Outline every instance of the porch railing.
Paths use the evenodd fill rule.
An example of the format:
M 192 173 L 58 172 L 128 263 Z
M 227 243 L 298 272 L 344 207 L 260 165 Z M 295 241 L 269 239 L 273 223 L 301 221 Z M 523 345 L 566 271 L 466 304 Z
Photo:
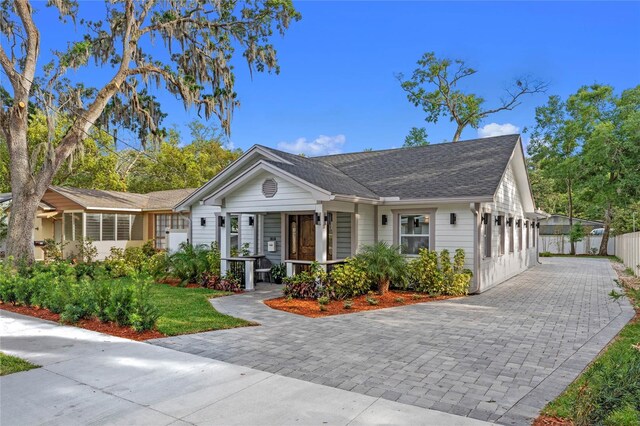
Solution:
M 242 288 L 247 291 L 251 291 L 255 289 L 255 267 L 256 261 L 262 256 L 250 256 L 244 257 L 236 257 L 222 258 L 222 269 L 223 273 L 229 272 L 239 279 L 240 279 Z

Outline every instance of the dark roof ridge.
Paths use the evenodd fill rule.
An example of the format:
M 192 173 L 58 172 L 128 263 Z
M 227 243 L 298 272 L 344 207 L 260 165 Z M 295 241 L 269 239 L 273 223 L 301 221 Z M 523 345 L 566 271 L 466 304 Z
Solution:
M 504 138 L 516 136 L 520 137 L 520 133 L 514 133 L 512 134 L 500 135 L 496 136 L 461 140 L 455 141 L 449 141 L 417 146 L 405 146 L 394 148 L 387 148 L 378 150 L 364 151 L 350 152 L 309 157 L 315 159 L 322 159 L 347 155 L 365 154 L 372 153 L 378 153 L 390 151 L 394 151 L 414 149 L 422 149 L 439 146 L 480 141 L 491 139 Z

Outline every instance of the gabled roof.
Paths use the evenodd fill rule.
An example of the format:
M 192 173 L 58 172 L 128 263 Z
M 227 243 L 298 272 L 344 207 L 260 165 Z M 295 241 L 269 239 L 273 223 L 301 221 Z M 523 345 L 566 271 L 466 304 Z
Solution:
M 142 194 L 114 191 L 89 189 L 55 186 L 51 186 L 49 189 L 65 197 L 86 209 L 97 209 L 136 210 L 144 211 L 147 210 L 171 210 L 173 206 L 193 192 L 193 188 L 160 191 L 152 192 L 146 194 Z
M 227 183 L 232 175 L 246 170 L 247 162 L 254 158 L 273 165 L 300 180 L 328 191 L 333 195 L 382 201 L 386 200 L 469 199 L 485 200 L 493 198 L 509 163 L 515 154 L 524 160 L 519 135 L 509 135 L 416 147 L 360 152 L 307 158 L 256 144 L 238 160 L 230 165 L 221 173 L 175 207 L 183 208 L 203 199 Z M 531 192 L 526 181 L 526 190 Z
M 333 166 L 359 182 L 366 182 L 366 186 L 380 197 L 398 197 L 402 199 L 416 199 L 462 197 L 480 197 L 493 196 L 500 182 L 506 167 L 520 139 L 519 135 L 507 135 L 495 137 L 429 145 L 425 146 L 335 155 L 315 158 L 316 160 Z

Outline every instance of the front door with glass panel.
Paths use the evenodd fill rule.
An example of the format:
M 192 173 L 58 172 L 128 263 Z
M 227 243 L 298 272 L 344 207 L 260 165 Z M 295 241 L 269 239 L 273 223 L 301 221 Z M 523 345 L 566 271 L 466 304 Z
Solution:
M 294 260 L 306 260 L 311 261 L 315 260 L 315 227 L 314 214 L 309 215 L 289 215 L 288 223 L 289 239 L 289 249 L 288 258 Z

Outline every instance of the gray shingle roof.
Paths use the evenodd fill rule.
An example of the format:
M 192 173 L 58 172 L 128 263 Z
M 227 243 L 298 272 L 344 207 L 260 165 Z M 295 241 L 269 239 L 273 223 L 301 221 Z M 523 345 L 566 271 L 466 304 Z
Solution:
M 445 198 L 464 197 L 482 197 L 493 196 L 497 188 L 514 150 L 520 139 L 519 135 L 507 135 L 494 137 L 416 147 L 353 153 L 307 158 L 265 147 L 293 164 L 274 163 L 280 168 L 304 180 L 336 194 L 371 198 L 386 197 L 399 197 L 403 199 Z
M 51 189 L 57 192 L 84 207 L 111 209 L 133 209 L 156 210 L 170 210 L 180 201 L 192 193 L 195 189 L 191 188 L 151 192 L 146 194 L 142 194 L 102 190 L 52 186 Z

